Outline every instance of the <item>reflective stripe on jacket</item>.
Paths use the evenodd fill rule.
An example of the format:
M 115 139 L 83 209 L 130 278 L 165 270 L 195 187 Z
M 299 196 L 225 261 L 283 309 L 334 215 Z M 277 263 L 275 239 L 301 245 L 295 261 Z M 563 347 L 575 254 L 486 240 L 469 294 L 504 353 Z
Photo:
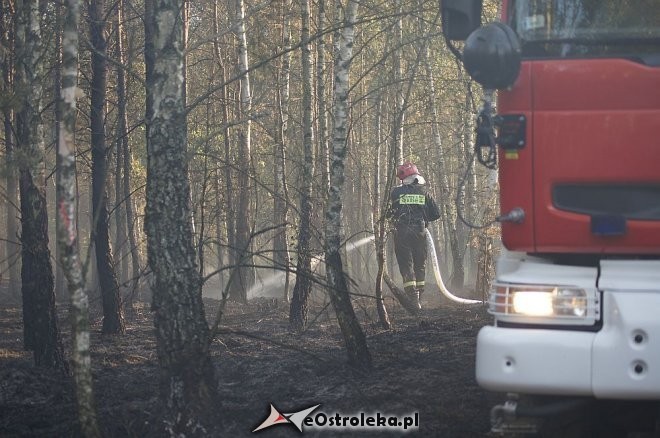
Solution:
M 393 189 L 391 195 L 390 210 L 387 215 L 392 218 L 396 224 L 414 224 L 423 222 L 426 223 L 433 221 L 439 218 L 440 214 L 438 207 L 434 200 L 426 191 L 425 186 L 417 184 L 404 184 Z

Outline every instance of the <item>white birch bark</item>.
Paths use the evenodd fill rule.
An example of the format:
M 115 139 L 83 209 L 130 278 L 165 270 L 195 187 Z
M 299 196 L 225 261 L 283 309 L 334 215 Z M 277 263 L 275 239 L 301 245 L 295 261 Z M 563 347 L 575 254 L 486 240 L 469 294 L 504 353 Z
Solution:
M 392 125 L 392 131 L 391 135 L 392 143 L 392 149 L 395 153 L 397 164 L 402 164 L 404 160 L 403 135 L 403 126 L 405 115 L 404 100 L 402 78 L 402 67 L 401 62 L 403 51 L 403 17 L 402 0 L 396 0 L 397 10 L 398 15 L 394 28 L 394 42 L 398 47 L 393 55 L 393 82 L 395 89 L 394 121 Z
M 248 255 L 250 242 L 250 199 L 253 194 L 251 188 L 251 168 L 250 164 L 251 146 L 251 108 L 252 102 L 250 86 L 250 76 L 248 72 L 249 65 L 245 21 L 245 9 L 243 0 L 236 0 L 235 30 L 238 41 L 238 66 L 240 77 L 240 104 L 239 119 L 244 120 L 238 131 L 238 173 L 237 177 L 238 189 L 243 195 L 238 198 L 236 222 L 236 247 L 238 251 L 237 264 L 237 281 L 232 286 L 232 297 L 238 301 L 247 302 L 247 291 L 252 283 L 250 272 L 251 259 Z
M 21 246 L 22 254 L 21 277 L 21 288 L 23 305 L 24 345 L 26 349 L 33 351 L 35 364 L 63 372 L 68 371 L 60 339 L 55 308 L 54 281 L 49 243 L 45 169 L 44 161 L 45 151 L 42 114 L 43 106 L 45 69 L 42 60 L 45 51 L 41 31 L 41 17 L 38 0 L 16 1 L 16 30 L 15 35 L 16 71 L 16 92 L 21 98 L 21 104 L 16 117 L 16 140 L 20 178 L 19 182 L 21 213 Z
M 76 98 L 78 93 L 77 78 L 79 0 L 67 0 L 62 44 L 63 52 L 62 84 L 61 97 L 62 124 L 60 128 L 57 148 L 59 157 L 57 211 L 59 217 L 58 241 L 63 271 L 66 278 L 71 302 L 70 313 L 73 343 L 72 348 L 72 361 L 78 416 L 82 434 L 86 437 L 100 437 L 94 404 L 90 351 L 90 339 L 88 315 L 88 296 L 85 290 L 82 265 L 78 247 L 77 236 L 75 141 Z
M 325 94 L 325 82 L 324 78 L 325 74 L 325 38 L 322 33 L 317 39 L 317 87 L 318 129 L 318 147 L 321 158 L 321 170 L 323 181 L 323 187 L 329 187 L 329 171 L 330 161 L 327 135 L 328 131 L 327 122 L 327 112 Z M 325 0 L 318 0 L 318 29 L 323 30 L 326 22 L 325 4 Z
M 371 357 L 368 350 L 365 337 L 354 312 L 342 263 L 340 250 L 341 244 L 342 202 L 342 193 L 345 179 L 344 166 L 347 153 L 348 125 L 349 74 L 354 38 L 354 25 L 359 4 L 353 0 L 349 0 L 345 10 L 344 25 L 340 33 L 338 53 L 335 63 L 334 104 L 334 124 L 332 140 L 332 160 L 330 172 L 330 187 L 325 217 L 326 270 L 329 286 L 330 298 L 336 313 L 347 351 L 349 363 L 358 368 L 367 369 L 371 368 Z
M 282 297 L 286 302 L 290 302 L 290 277 L 289 272 L 290 258 L 288 246 L 287 224 L 288 206 L 288 192 L 286 180 L 286 145 L 288 141 L 288 133 L 290 86 L 290 49 L 291 31 L 290 26 L 291 0 L 282 0 L 282 49 L 286 52 L 281 56 L 282 61 L 281 70 L 278 74 L 278 126 L 276 130 L 276 141 L 274 145 L 274 192 L 273 196 L 274 204 L 274 225 L 282 225 L 275 230 L 275 234 L 273 238 L 273 257 L 275 269 L 285 269 L 285 279 Z
M 153 274 L 153 309 L 160 373 L 161 396 L 167 409 L 166 425 L 171 436 L 198 436 L 210 415 L 215 415 L 218 399 L 216 375 L 209 353 L 210 336 L 202 299 L 202 283 L 197 267 L 192 228 L 187 156 L 187 125 L 184 101 L 182 0 L 147 0 L 145 4 L 145 64 L 147 76 L 147 108 L 146 112 L 147 150 L 147 176 L 145 222 L 148 260 Z
M 231 168 L 228 164 L 231 151 L 230 133 L 228 125 L 229 114 L 228 87 L 226 83 L 227 71 L 220 47 L 219 15 L 218 4 L 220 0 L 213 0 L 213 38 L 215 60 L 219 67 L 224 85 L 221 90 L 221 118 L 223 126 L 224 148 L 225 163 L 223 172 L 222 166 L 218 167 L 216 173 L 216 205 L 221 206 L 221 195 L 220 188 L 222 184 L 221 178 L 224 178 L 225 188 L 224 201 L 225 215 L 224 222 L 220 214 L 216 214 L 217 263 L 218 268 L 232 263 L 233 253 L 226 248 L 231 248 L 234 237 L 232 233 L 234 226 L 234 205 L 232 197 L 233 185 L 231 178 Z M 225 273 L 219 273 L 219 289 L 221 295 L 225 289 Z M 223 244 L 223 222 L 226 235 L 226 244 Z

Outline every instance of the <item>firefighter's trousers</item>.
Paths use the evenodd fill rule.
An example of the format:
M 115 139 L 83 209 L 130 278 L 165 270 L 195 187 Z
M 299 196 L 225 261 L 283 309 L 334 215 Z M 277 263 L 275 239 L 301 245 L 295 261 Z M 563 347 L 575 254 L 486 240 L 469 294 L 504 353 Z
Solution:
M 403 281 L 404 290 L 408 292 L 416 290 L 423 293 L 425 282 L 425 269 L 427 253 L 425 231 L 425 225 L 423 221 L 412 223 L 403 223 L 397 224 L 394 235 L 394 239 L 395 253 Z

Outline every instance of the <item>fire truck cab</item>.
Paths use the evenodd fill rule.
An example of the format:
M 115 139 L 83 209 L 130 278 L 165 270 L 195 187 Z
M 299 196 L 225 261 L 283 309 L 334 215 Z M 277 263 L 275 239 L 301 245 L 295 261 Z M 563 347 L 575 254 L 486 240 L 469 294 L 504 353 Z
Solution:
M 442 0 L 443 31 L 448 42 L 463 41 L 462 61 L 470 76 L 484 86 L 485 104 L 477 120 L 476 148 L 481 162 L 498 165 L 503 251 L 488 304 L 495 324 L 482 328 L 477 338 L 476 379 L 483 388 L 508 394 L 506 402 L 492 409 L 493 431 L 508 434 L 535 432 L 552 436 L 569 436 L 568 425 L 575 426 L 576 436 L 660 436 L 660 0 L 503 0 L 500 21 L 481 26 L 482 0 Z

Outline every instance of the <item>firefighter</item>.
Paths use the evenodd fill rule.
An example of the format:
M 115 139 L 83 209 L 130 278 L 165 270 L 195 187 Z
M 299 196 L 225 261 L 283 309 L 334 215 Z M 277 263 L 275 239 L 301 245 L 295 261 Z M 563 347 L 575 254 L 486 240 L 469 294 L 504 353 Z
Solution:
M 403 281 L 404 291 L 417 305 L 421 310 L 421 297 L 424 291 L 425 281 L 425 272 L 427 252 L 425 229 L 429 223 L 440 218 L 440 210 L 431 195 L 427 193 L 424 177 L 419 174 L 417 166 L 409 161 L 397 167 L 397 177 L 401 180 L 401 184 L 392 190 L 388 215 L 394 224 L 394 238 L 395 254 Z

